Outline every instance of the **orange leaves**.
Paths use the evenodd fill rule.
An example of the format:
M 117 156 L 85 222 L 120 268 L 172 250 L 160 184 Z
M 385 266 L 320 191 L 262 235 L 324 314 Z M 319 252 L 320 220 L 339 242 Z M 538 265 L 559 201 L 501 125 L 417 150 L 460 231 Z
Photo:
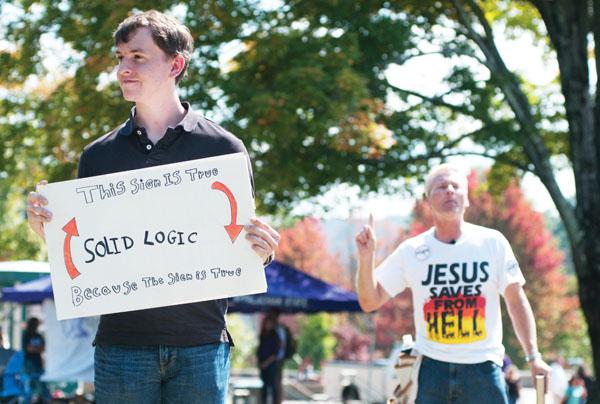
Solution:
M 559 345 L 572 331 L 582 329 L 581 317 L 577 313 L 579 306 L 573 290 L 569 290 L 569 277 L 563 272 L 564 254 L 559 249 L 553 236 L 546 227 L 542 214 L 535 211 L 525 196 L 517 181 L 513 180 L 498 199 L 485 190 L 485 185 L 479 184 L 476 175 L 471 175 L 469 189 L 471 206 L 467 211 L 467 219 L 471 222 L 500 230 L 510 242 L 527 282 L 525 288 L 536 317 L 539 333 L 539 343 L 542 350 L 559 349 Z M 518 344 L 509 326 L 507 330 L 511 344 Z
M 337 255 L 332 255 L 327 248 L 327 242 L 325 233 L 319 220 L 315 218 L 306 218 L 296 223 L 292 228 L 280 230 L 281 238 L 276 254 L 278 260 L 285 263 L 296 267 L 304 272 L 327 282 L 342 286 L 346 288 L 350 288 L 350 281 L 346 275 L 345 271 L 341 264 Z
M 359 109 L 352 114 L 345 116 L 340 124 L 340 131 L 335 142 L 336 149 L 342 151 L 350 151 L 355 153 L 364 155 L 369 158 L 379 158 L 383 156 L 387 150 L 396 144 L 393 132 L 384 125 L 375 121 L 384 111 L 384 106 L 382 102 L 378 100 L 368 99 L 363 99 Z
M 283 98 L 274 98 L 270 96 L 265 95 L 260 97 L 261 105 L 257 115 L 256 122 L 257 125 L 263 127 L 268 127 L 272 125 L 279 119 L 280 115 L 280 110 L 283 105 L 285 105 L 286 100 Z

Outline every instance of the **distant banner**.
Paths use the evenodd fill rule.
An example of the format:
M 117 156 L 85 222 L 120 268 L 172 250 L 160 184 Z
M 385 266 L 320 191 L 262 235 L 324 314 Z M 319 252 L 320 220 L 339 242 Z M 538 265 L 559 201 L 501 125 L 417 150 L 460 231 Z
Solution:
M 57 321 L 54 301 L 50 299 L 45 299 L 42 306 L 44 317 L 46 348 L 45 372 L 41 378 L 46 381 L 79 381 L 94 382 L 94 349 L 92 345 L 99 322 L 99 316 Z
M 202 301 L 265 292 L 266 284 L 262 263 L 244 236 L 243 226 L 254 216 L 254 206 L 246 157 L 241 153 L 51 184 L 38 188 L 49 201 L 48 207 L 54 218 L 45 227 L 52 281 L 58 319 L 72 318 Z
M 250 305 L 258 307 L 269 307 L 282 309 L 291 308 L 298 310 L 306 309 L 310 308 L 314 305 L 309 304 L 309 299 L 305 298 L 259 295 L 252 296 L 242 296 L 233 298 L 232 302 L 237 305 Z

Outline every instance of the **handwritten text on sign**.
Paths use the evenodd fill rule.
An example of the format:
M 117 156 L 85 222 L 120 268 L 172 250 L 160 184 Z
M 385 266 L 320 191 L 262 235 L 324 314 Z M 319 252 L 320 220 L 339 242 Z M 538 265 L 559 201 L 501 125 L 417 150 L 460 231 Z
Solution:
M 52 220 L 45 228 L 57 316 L 62 319 L 142 309 L 265 292 L 266 284 L 262 263 L 245 238 L 240 236 L 244 226 L 255 213 L 246 158 L 242 153 L 228 155 L 45 185 L 38 190 L 49 200 L 48 208 L 53 214 Z

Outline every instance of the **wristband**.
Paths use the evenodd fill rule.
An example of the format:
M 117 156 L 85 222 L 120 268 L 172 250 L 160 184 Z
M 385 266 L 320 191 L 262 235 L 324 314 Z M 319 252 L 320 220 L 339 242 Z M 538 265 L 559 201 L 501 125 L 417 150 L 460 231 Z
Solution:
M 539 351 L 535 351 L 530 354 L 526 355 L 525 358 L 526 362 L 530 362 L 535 360 L 537 359 L 541 359 L 542 357 L 541 353 Z
M 263 266 L 268 266 L 274 259 L 275 255 L 274 251 L 266 260 L 263 264 Z

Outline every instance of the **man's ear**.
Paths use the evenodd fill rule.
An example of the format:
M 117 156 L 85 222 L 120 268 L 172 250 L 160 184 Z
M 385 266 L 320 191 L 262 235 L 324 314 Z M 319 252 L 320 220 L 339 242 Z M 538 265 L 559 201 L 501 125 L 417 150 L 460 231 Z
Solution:
M 178 54 L 178 55 L 173 58 L 172 66 L 171 71 L 171 75 L 176 78 L 184 69 L 186 64 L 185 58 L 181 55 Z
M 423 203 L 427 208 L 431 208 L 431 205 L 428 196 L 426 192 L 425 191 L 422 195 L 422 201 Z

